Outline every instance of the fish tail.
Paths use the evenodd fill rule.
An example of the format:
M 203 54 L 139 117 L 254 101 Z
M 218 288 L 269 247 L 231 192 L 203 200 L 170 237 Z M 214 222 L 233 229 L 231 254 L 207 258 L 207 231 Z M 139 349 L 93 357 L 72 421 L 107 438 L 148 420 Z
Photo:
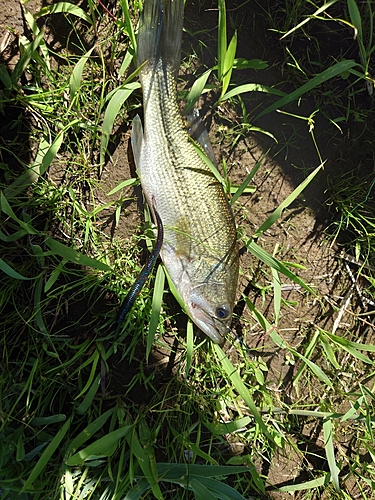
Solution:
M 139 27 L 137 49 L 137 62 L 139 66 L 148 60 L 148 65 L 156 65 L 161 59 L 164 64 L 169 65 L 172 70 L 177 71 L 180 65 L 181 53 L 181 45 L 183 22 L 184 0 L 145 0 L 140 20 Z

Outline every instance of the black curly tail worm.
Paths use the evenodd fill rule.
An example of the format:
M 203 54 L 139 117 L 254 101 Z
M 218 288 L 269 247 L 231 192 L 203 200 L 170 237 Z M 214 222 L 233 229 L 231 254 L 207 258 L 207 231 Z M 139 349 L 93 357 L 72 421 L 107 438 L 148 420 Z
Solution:
M 164 231 L 162 221 L 155 207 L 154 200 L 152 206 L 157 226 L 157 236 L 155 245 L 152 252 L 149 257 L 141 272 L 129 291 L 122 304 L 116 320 L 117 324 L 117 328 L 118 330 L 125 318 L 133 306 L 135 301 L 139 295 L 139 294 L 152 270 L 158 257 L 163 243 L 164 235 Z

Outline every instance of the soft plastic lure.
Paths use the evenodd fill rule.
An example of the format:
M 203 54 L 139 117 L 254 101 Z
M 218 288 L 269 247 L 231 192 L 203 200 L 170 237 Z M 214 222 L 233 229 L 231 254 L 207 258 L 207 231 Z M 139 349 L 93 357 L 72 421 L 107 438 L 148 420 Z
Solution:
M 140 274 L 132 286 L 123 302 L 116 320 L 119 328 L 132 307 L 152 270 L 159 255 L 163 243 L 164 233 L 163 224 L 154 204 L 153 205 L 153 212 L 157 228 L 157 236 L 155 246 Z

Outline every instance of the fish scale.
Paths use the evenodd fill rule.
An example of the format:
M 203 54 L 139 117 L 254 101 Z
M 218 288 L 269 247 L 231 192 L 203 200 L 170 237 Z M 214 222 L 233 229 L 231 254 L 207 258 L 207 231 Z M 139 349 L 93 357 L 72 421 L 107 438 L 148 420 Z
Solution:
M 176 80 L 180 59 L 180 47 L 171 46 L 171 40 L 181 40 L 183 12 L 183 0 L 145 0 L 138 38 L 138 64 L 146 63 L 139 72 L 143 91 L 144 134 L 140 118 L 136 117 L 133 122 L 132 143 L 136 164 L 144 193 L 151 210 L 155 206 L 164 226 L 164 241 L 161 251 L 161 257 L 170 276 L 187 307 L 189 314 L 196 325 L 215 341 L 221 343 L 229 327 L 233 310 L 238 276 L 238 253 L 236 239 L 236 229 L 232 212 L 221 185 L 197 152 L 182 120 L 177 99 Z
M 189 239 L 196 253 L 205 255 L 209 249 L 218 256 L 227 252 L 236 236 L 233 218 L 221 185 L 215 178 L 210 169 L 197 153 L 186 131 L 179 112 L 174 80 L 169 86 L 169 97 L 165 99 L 167 95 L 164 74 L 161 67 L 154 74 L 154 82 L 149 76 L 142 78 L 143 87 L 149 88 L 149 95 L 145 95 L 145 102 L 153 104 L 145 106 L 144 120 L 145 124 L 144 142 L 145 160 L 139 169 L 145 193 L 152 192 L 165 227 L 165 240 L 176 241 L 175 225 L 178 220 L 184 217 L 190 219 L 193 230 Z M 158 161 L 169 165 L 173 168 L 154 168 Z M 208 196 L 212 203 L 200 203 L 201 196 Z M 159 116 L 168 116 L 168 120 L 159 120 Z M 175 186 L 182 186 L 184 188 L 176 191 Z M 160 137 L 165 137 L 168 141 L 161 141 Z M 189 157 L 189 165 L 184 164 Z M 169 195 L 173 191 L 173 198 Z

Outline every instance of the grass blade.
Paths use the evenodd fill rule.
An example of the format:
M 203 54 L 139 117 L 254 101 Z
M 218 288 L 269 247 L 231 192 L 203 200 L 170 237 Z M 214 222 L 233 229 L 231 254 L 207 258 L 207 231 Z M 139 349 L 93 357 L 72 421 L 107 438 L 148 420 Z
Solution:
M 47 293 L 53 286 L 63 271 L 66 263 L 66 260 L 62 259 L 59 263 L 52 271 L 50 276 L 46 282 L 45 283 L 44 289 L 44 293 Z
M 105 113 L 102 126 L 102 135 L 100 149 L 100 164 L 104 165 L 105 160 L 105 156 L 111 133 L 113 128 L 114 122 L 124 102 L 125 102 L 135 89 L 140 88 L 140 84 L 137 82 L 132 82 L 134 83 L 125 84 L 117 89 L 111 96 L 107 107 Z
M 52 253 L 61 257 L 65 260 L 72 262 L 79 265 L 92 267 L 104 271 L 110 271 L 111 269 L 108 265 L 93 258 L 87 256 L 78 251 L 59 242 L 50 237 L 46 238 L 45 243 Z
M 34 359 L 28 379 L 22 386 L 22 388 L 20 392 L 15 400 L 13 405 L 11 409 L 6 412 L 11 416 L 14 410 L 22 399 L 27 391 L 26 399 L 26 403 L 25 412 L 30 411 L 29 405 L 30 399 L 30 395 L 31 389 L 33 385 L 37 370 L 39 366 L 38 358 Z
M 21 492 L 33 491 L 33 484 L 48 464 L 49 461 L 53 454 L 57 449 L 63 440 L 71 425 L 72 419 L 74 417 L 70 417 L 64 424 L 49 444 L 42 454 L 29 476 L 22 488 Z
M 17 63 L 15 67 L 11 76 L 12 85 L 16 85 L 21 76 L 24 72 L 28 65 L 34 53 L 37 49 L 42 41 L 44 36 L 44 32 L 45 31 L 41 30 L 30 45 L 26 49 Z
M 318 9 L 313 14 L 309 16 L 296 26 L 290 30 L 281 37 L 281 40 L 294 32 L 310 21 L 312 19 L 314 19 L 314 17 L 318 16 L 325 11 L 331 6 L 337 2 L 339 0 L 331 0 Z
M 36 282 L 33 299 L 34 305 L 34 312 L 35 322 L 41 334 L 47 336 L 50 334 L 43 319 L 42 310 L 42 290 L 44 282 L 44 277 L 45 276 L 41 275 Z
M 75 120 L 70 123 L 67 127 L 58 134 L 53 142 L 47 151 L 42 160 L 40 167 L 40 175 L 43 175 L 49 167 L 54 159 L 60 148 L 63 142 L 64 136 L 64 132 L 71 127 L 80 120 Z
M 277 488 L 277 491 L 284 492 L 291 492 L 307 490 L 314 490 L 327 484 L 329 476 L 328 474 L 325 475 L 320 477 L 316 479 L 302 483 L 285 486 L 284 486 Z
M 63 129 L 58 133 L 51 145 L 44 137 L 39 144 L 37 155 L 33 165 L 10 185 L 4 189 L 4 194 L 9 198 L 14 198 L 21 192 L 36 181 L 40 175 L 43 175 L 49 167 L 57 154 L 63 142 L 65 132 L 81 120 L 77 119 L 72 121 Z
M 130 65 L 133 59 L 134 55 L 134 51 L 133 49 L 129 48 L 124 57 L 123 61 L 119 70 L 119 75 L 120 77 L 123 76 L 125 72 Z
M 316 330 L 306 349 L 305 350 L 305 357 L 310 358 L 316 346 L 319 336 L 319 332 L 320 331 Z M 297 386 L 298 382 L 306 368 L 306 364 L 302 364 L 299 368 L 294 378 L 294 385 Z
M 92 422 L 71 441 L 68 448 L 66 452 L 66 457 L 73 453 L 80 447 L 88 440 L 92 438 L 92 436 L 102 428 L 107 421 L 109 417 L 111 417 L 115 411 L 117 407 L 113 407 L 113 408 L 105 412 Z
M 4 64 L 0 64 L 0 80 L 3 84 L 5 89 L 11 89 L 12 85 L 12 80 L 10 75 L 5 65 Z
M 0 270 L 9 276 L 13 279 L 22 280 L 31 280 L 36 278 L 32 278 L 26 277 L 17 272 L 2 259 L 0 257 Z
M 321 164 L 296 188 L 294 190 L 278 207 L 267 219 L 255 233 L 254 238 L 258 237 L 271 227 L 281 216 L 284 209 L 288 207 L 302 192 L 311 182 L 317 174 L 323 167 L 323 164 Z
M 191 143 L 193 144 L 195 148 L 197 153 L 210 169 L 214 177 L 224 186 L 225 186 L 225 181 L 216 167 L 211 160 L 201 149 L 191 138 Z
M 212 69 L 210 69 L 205 72 L 197 79 L 196 79 L 191 88 L 186 99 L 186 103 L 183 111 L 183 115 L 186 115 L 190 113 L 201 94 L 202 94 L 208 79 L 211 73 Z
M 328 360 L 336 370 L 339 370 L 341 366 L 338 362 L 336 358 L 335 353 L 331 345 L 325 338 L 321 336 L 319 340 L 326 356 Z
M 323 331 L 324 335 L 327 337 L 338 346 L 339 346 L 345 350 L 350 354 L 365 363 L 372 365 L 373 361 L 368 357 L 358 351 L 360 350 L 365 350 L 369 352 L 375 352 L 375 346 L 371 344 L 364 344 L 352 342 L 331 333 Z
M 198 457 L 204 460 L 205 462 L 210 463 L 214 465 L 218 465 L 218 462 L 212 457 L 207 453 L 202 450 L 199 446 L 191 442 L 187 444 L 188 449 L 190 453 L 193 453 L 194 459 L 193 457 L 194 462 Z
M 162 300 L 164 292 L 165 276 L 163 268 L 164 267 L 159 265 L 157 270 L 154 287 L 152 302 L 152 309 L 148 332 L 147 340 L 146 359 L 148 360 L 152 347 L 157 329 L 159 324 L 159 320 L 161 311 Z
M 7 215 L 15 222 L 25 231 L 29 234 L 32 235 L 38 234 L 38 232 L 29 224 L 28 223 L 21 220 L 17 217 L 10 205 L 3 192 L 0 192 L 0 208 L 3 213 Z
M 142 496 L 145 492 L 151 488 L 150 484 L 149 483 L 145 478 L 141 478 L 136 484 L 126 495 L 124 499 L 125 500 L 140 500 Z
M 35 160 L 32 166 L 29 168 L 7 187 L 3 191 L 7 199 L 11 199 L 15 197 L 24 190 L 31 185 L 39 178 L 40 174 L 40 166 L 50 146 L 49 142 L 46 138 L 42 138 L 40 142 Z
M 246 416 L 235 420 L 231 422 L 221 423 L 217 422 L 213 423 L 205 422 L 204 424 L 208 429 L 212 433 L 216 435 L 221 435 L 233 433 L 250 424 L 251 418 Z
M 48 76 L 51 77 L 50 69 L 51 71 L 49 52 L 47 46 L 43 38 L 40 42 L 39 47 L 41 54 L 43 55 L 44 61 L 41 60 L 41 63 Z M 39 27 L 38 26 L 33 15 L 22 5 L 23 13 L 24 17 L 35 37 L 40 33 Z
M 304 94 L 312 90 L 328 80 L 333 78 L 358 65 L 354 60 L 342 60 L 314 77 L 304 85 L 269 106 L 256 116 L 255 120 L 292 102 L 300 97 Z
M 196 500 L 217 500 L 217 497 L 212 494 L 201 482 L 194 478 L 190 481 L 189 485 L 192 489 Z
M 5 235 L 1 230 L 0 233 L 0 240 L 6 242 L 12 242 L 16 241 L 24 236 L 29 233 L 27 231 L 20 229 L 22 230 L 17 231 L 12 234 L 8 235 Z
M 30 421 L 30 425 L 33 426 L 43 426 L 50 425 L 52 424 L 61 422 L 66 420 L 66 415 L 62 414 L 55 414 L 57 415 L 53 415 L 44 417 L 35 417 Z
M 347 0 L 347 2 L 350 18 L 353 25 L 356 31 L 356 36 L 358 36 L 358 38 L 362 40 L 363 36 L 362 31 L 362 24 L 361 15 L 359 9 L 355 0 Z
M 243 182 L 237 189 L 233 195 L 230 201 L 230 204 L 233 205 L 246 189 L 248 185 L 262 164 L 264 160 L 267 156 L 270 150 L 269 148 L 256 163 L 249 174 Z
M 188 378 L 191 366 L 192 359 L 194 348 L 194 337 L 193 324 L 189 317 L 187 323 L 186 349 L 186 364 L 185 377 Z
M 127 425 L 107 434 L 77 453 L 73 455 L 66 460 L 66 465 L 73 466 L 83 465 L 86 460 L 89 460 L 94 457 L 107 457 L 112 455 L 118 447 L 120 440 L 128 434 L 132 429 L 134 425 Z
M 243 399 L 247 405 L 254 417 L 257 423 L 264 434 L 273 442 L 273 439 L 264 423 L 262 418 L 248 390 L 245 386 L 236 368 L 234 367 L 220 347 L 216 344 L 213 344 L 213 348 L 230 381 L 232 382 L 237 391 Z
M 230 42 L 227 50 L 225 54 L 223 73 L 222 78 L 222 83 L 221 81 L 222 86 L 221 95 L 219 101 L 221 101 L 222 96 L 225 94 L 229 86 L 232 74 L 233 66 L 234 61 L 237 47 L 237 33 L 235 33 L 232 38 Z
M 233 488 L 225 483 L 222 482 L 215 479 L 210 478 L 206 477 L 199 478 L 199 480 L 205 487 L 215 495 L 215 498 L 225 500 L 246 500 L 246 498 Z
M 278 324 L 281 306 L 281 283 L 280 278 L 277 271 L 273 268 L 271 268 L 272 275 L 273 279 L 273 288 L 274 294 L 273 292 L 274 312 L 274 322 L 276 326 Z
M 77 413 L 81 415 L 85 414 L 92 403 L 101 383 L 102 377 L 100 373 L 99 373 L 93 382 L 83 400 L 80 404 L 77 409 Z M 87 390 L 87 386 L 86 384 L 85 390 Z M 85 393 L 81 390 L 81 394 Z
M 340 471 L 336 463 L 335 456 L 333 441 L 333 431 L 332 420 L 328 418 L 329 419 L 324 419 L 323 424 L 324 444 L 327 460 L 329 466 L 331 477 L 334 487 L 337 492 L 340 492 L 341 490 L 339 482 L 339 473 Z
M 174 296 L 182 310 L 188 317 L 189 315 L 187 306 L 184 302 L 182 298 L 174 284 L 167 271 L 164 265 L 163 266 L 164 272 L 167 278 L 169 288 L 173 296 Z
M 92 364 L 90 374 L 83 388 L 76 397 L 75 399 L 79 399 L 89 388 L 93 382 L 94 384 L 92 385 L 96 385 L 96 381 L 97 379 L 96 377 L 95 383 L 94 381 L 95 376 L 96 370 L 97 365 L 100 359 L 100 353 L 99 349 L 95 349 L 93 353 L 90 358 L 86 361 L 86 365 Z
M 158 483 L 158 474 L 157 470 L 153 470 L 153 466 L 151 462 L 151 458 L 150 454 L 147 454 L 145 450 L 139 441 L 137 435 L 134 430 L 131 437 L 128 441 L 132 451 L 137 459 L 139 465 L 145 477 L 149 483 L 151 487 L 153 493 L 157 500 L 163 500 L 163 496 Z M 152 453 L 153 456 L 153 450 Z
M 262 92 L 283 97 L 287 95 L 286 93 L 272 87 L 267 86 L 257 83 L 250 83 L 248 84 L 244 84 L 237 87 L 229 91 L 221 97 L 221 101 L 229 99 L 235 96 L 243 93 L 252 92 Z
M 76 94 L 81 84 L 82 76 L 85 63 L 86 63 L 95 47 L 94 46 L 85 54 L 81 57 L 74 68 L 69 81 L 69 88 L 70 98 L 72 101 Z
M 218 59 L 218 78 L 221 82 L 224 74 L 224 64 L 225 56 L 227 48 L 227 39 L 226 16 L 226 11 L 225 0 L 219 0 L 218 4 L 219 8 L 218 27 L 218 49 L 217 53 Z
M 244 297 L 246 303 L 249 309 L 255 318 L 263 329 L 266 334 L 269 335 L 275 344 L 282 349 L 289 348 L 286 342 L 277 332 L 276 327 L 272 326 L 268 321 L 263 315 L 248 298 L 249 297 Z
M 320 367 L 313 362 L 312 361 L 293 349 L 289 348 L 290 352 L 295 356 L 301 359 L 310 369 L 314 374 L 328 386 L 331 388 L 333 388 L 332 382 L 330 380 Z
M 233 69 L 239 70 L 246 69 L 251 69 L 260 70 L 268 68 L 268 63 L 265 61 L 258 59 L 253 59 L 249 60 L 242 58 L 235 58 L 233 64 Z
M 162 480 L 174 481 L 184 477 L 188 478 L 193 476 L 203 478 L 210 478 L 226 476 L 234 474 L 239 474 L 248 472 L 249 468 L 245 466 L 229 466 L 213 465 L 191 464 L 164 463 L 160 462 L 157 466 L 158 475 L 164 478 Z
M 130 39 L 133 53 L 136 53 L 137 43 L 135 34 L 131 20 L 130 12 L 129 7 L 128 0 L 120 0 L 120 3 L 121 7 L 125 20 L 126 27 L 127 29 L 127 33 Z
M 300 278 L 291 271 L 281 262 L 276 259 L 267 252 L 261 248 L 258 244 L 253 241 L 249 239 L 248 240 L 244 240 L 244 244 L 253 255 L 267 265 L 273 268 L 293 281 L 302 287 L 307 291 L 316 297 L 316 292 Z
M 89 24 L 92 24 L 92 20 L 86 13 L 83 9 L 69 2 L 60 2 L 53 5 L 47 6 L 43 8 L 37 13 L 36 13 L 34 17 L 37 18 L 54 14 L 60 13 L 73 15 L 81 19 Z
M 268 321 L 255 307 L 248 298 L 249 297 L 244 297 L 246 303 L 252 313 L 264 330 L 270 337 L 276 345 L 283 349 L 287 348 L 293 356 L 297 357 L 303 361 L 310 369 L 314 374 L 330 387 L 332 387 L 332 383 L 327 376 L 319 366 L 318 366 L 309 359 L 298 352 L 294 349 L 287 345 L 285 341 L 277 332 L 277 328 L 271 325 Z
M 107 196 L 110 196 L 114 194 L 120 190 L 126 187 L 131 186 L 139 185 L 139 179 L 135 178 L 131 178 L 124 181 L 119 184 L 108 193 Z

